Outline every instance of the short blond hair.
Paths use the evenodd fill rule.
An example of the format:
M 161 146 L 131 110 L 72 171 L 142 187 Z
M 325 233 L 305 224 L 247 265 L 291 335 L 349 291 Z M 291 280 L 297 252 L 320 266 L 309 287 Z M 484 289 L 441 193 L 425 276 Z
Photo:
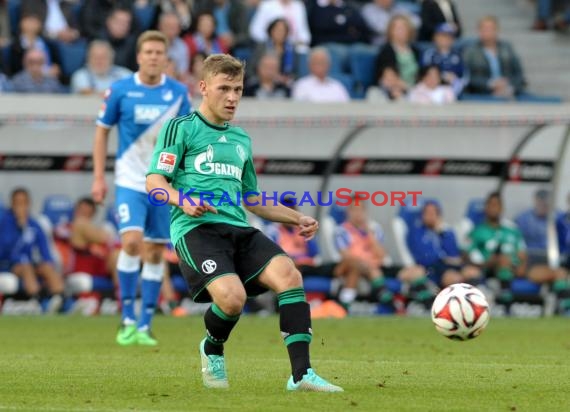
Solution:
M 237 78 L 243 78 L 245 74 L 245 63 L 228 54 L 211 54 L 203 61 L 202 78 L 204 80 L 209 77 L 215 76 L 221 73 L 226 75 L 232 79 Z
M 478 23 L 478 27 L 480 27 L 483 23 L 488 22 L 494 23 L 495 27 L 499 28 L 499 21 L 497 17 L 493 15 L 486 15 L 479 19 Z
M 143 44 L 150 41 L 156 41 L 164 43 L 166 49 L 168 50 L 169 46 L 169 41 L 167 37 L 162 32 L 155 30 L 149 30 L 144 32 L 138 37 L 136 47 L 136 52 L 139 53 L 141 49 Z
M 413 24 L 411 19 L 407 16 L 403 14 L 396 14 L 389 21 L 386 31 L 388 43 L 392 41 L 392 32 L 395 26 L 398 21 L 402 21 L 406 24 L 408 31 L 408 35 L 410 43 L 414 41 L 416 36 L 416 30 Z

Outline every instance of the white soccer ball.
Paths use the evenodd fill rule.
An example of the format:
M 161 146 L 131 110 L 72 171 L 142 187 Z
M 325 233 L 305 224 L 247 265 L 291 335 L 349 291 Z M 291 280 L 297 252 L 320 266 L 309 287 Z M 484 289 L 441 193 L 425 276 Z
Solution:
M 480 290 L 471 285 L 463 283 L 459 283 L 451 285 L 440 292 L 437 296 L 432 306 L 431 313 L 432 320 L 437 331 L 444 336 L 450 339 L 463 341 L 472 339 L 478 336 L 487 326 L 490 318 L 489 305 L 485 296 Z

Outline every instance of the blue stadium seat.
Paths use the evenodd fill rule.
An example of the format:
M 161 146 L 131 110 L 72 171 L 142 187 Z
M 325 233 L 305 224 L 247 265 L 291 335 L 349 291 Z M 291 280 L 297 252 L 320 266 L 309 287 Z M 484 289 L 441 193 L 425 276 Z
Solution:
M 19 30 L 19 26 L 21 7 L 20 0 L 7 0 L 7 9 L 9 21 L 11 29 L 11 35 L 16 36 Z
M 0 61 L 4 67 L 0 67 L 1 70 L 5 67 L 10 67 L 11 57 L 11 45 L 9 44 L 0 48 Z
M 350 55 L 350 69 L 355 81 L 357 90 L 361 91 L 364 94 L 368 87 L 376 83 L 375 74 L 375 69 L 377 54 L 377 50 L 360 48 L 351 50 Z
M 485 200 L 481 198 L 477 199 L 473 199 L 469 201 L 466 213 L 466 217 L 474 224 L 472 225 L 478 225 L 484 221 L 485 214 L 484 210 L 485 206 Z
M 540 293 L 541 286 L 532 282 L 529 280 L 522 278 L 515 278 L 511 284 L 511 290 L 514 295 L 536 295 Z
M 94 276 L 92 277 L 93 281 L 93 285 L 92 290 L 96 292 L 113 292 L 114 290 L 114 285 L 112 279 L 106 277 Z
M 322 293 L 329 293 L 331 290 L 331 284 L 332 278 L 328 277 L 306 275 L 303 280 L 304 287 L 307 292 Z
M 137 21 L 139 30 L 142 32 L 150 29 L 155 19 L 156 15 L 156 9 L 154 5 L 149 4 L 143 7 L 134 7 L 134 13 L 136 21 Z
M 252 49 L 248 47 L 240 47 L 232 50 L 232 55 L 236 58 L 241 61 L 249 62 L 250 59 L 252 55 Z
M 44 200 L 42 214 L 47 217 L 53 227 L 70 222 L 73 219 L 74 203 L 67 195 L 49 195 Z
M 296 77 L 298 78 L 303 77 L 309 74 L 308 59 L 308 54 L 304 53 L 297 53 L 296 56 Z
M 60 56 L 63 75 L 70 76 L 84 65 L 86 61 L 87 49 L 87 39 L 79 39 L 71 43 L 56 42 L 57 48 Z

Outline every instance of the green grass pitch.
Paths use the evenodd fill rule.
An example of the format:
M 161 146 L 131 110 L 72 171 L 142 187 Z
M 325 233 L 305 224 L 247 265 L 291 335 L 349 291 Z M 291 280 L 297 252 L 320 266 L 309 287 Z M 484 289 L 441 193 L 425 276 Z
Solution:
M 480 337 L 468 342 L 451 341 L 437 334 L 429 319 L 407 318 L 358 318 L 313 321 L 312 363 L 318 373 L 345 388 L 345 393 L 286 393 L 285 384 L 290 372 L 286 351 L 279 334 L 277 317 L 243 316 L 226 346 L 226 357 L 231 388 L 222 392 L 202 388 L 197 345 L 203 334 L 202 317 L 179 318 L 157 317 L 154 322 L 154 330 L 161 343 L 159 348 L 119 347 L 113 342 L 118 318 L 106 316 L 88 318 L 63 317 L 0 317 L 0 410 L 21 411 L 387 411 L 570 411 L 570 320 L 561 318 L 545 319 L 492 319 L 487 329 Z

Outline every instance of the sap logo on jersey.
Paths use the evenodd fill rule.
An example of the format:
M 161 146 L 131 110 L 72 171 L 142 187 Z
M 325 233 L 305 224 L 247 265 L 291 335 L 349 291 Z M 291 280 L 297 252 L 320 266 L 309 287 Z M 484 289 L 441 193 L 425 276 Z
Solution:
M 214 158 L 214 150 L 212 145 L 208 145 L 206 152 L 200 153 L 196 158 L 194 162 L 194 167 L 197 172 L 206 175 L 213 174 L 234 177 L 240 181 L 241 181 L 243 171 L 239 167 L 230 164 L 213 162 Z
M 177 156 L 174 154 L 165 152 L 161 152 L 159 158 L 157 165 L 157 169 L 160 170 L 168 172 L 166 173 L 171 173 L 173 172 L 176 161 Z
M 165 105 L 152 105 L 138 104 L 134 106 L 134 116 L 136 124 L 149 124 L 153 122 L 161 116 L 169 107 Z

